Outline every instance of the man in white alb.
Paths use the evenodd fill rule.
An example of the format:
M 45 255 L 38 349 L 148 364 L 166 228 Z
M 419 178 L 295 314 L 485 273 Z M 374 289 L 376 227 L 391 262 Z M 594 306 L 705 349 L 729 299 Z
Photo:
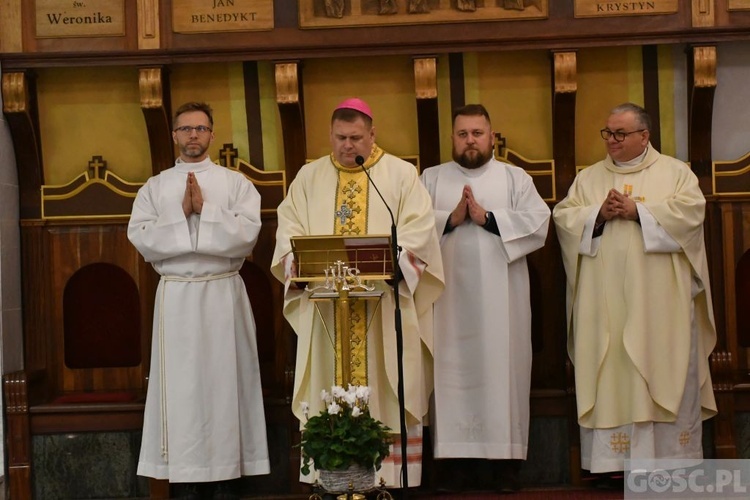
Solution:
M 181 153 L 175 166 L 149 179 L 139 191 L 134 203 L 128 231 L 130 241 L 161 276 L 156 294 L 151 365 L 138 474 L 181 484 L 178 498 L 201 499 L 212 489 L 214 499 L 239 498 L 232 480 L 241 476 L 266 474 L 270 472 L 254 319 L 244 284 L 238 272 L 255 245 L 260 229 L 260 197 L 253 184 L 241 174 L 214 164 L 206 152 L 214 137 L 211 107 L 203 103 L 186 103 L 175 113 L 173 138 Z
M 446 290 L 434 307 L 434 373 L 435 385 L 432 429 L 434 452 L 438 469 L 447 468 L 446 473 L 438 475 L 438 482 L 446 478 L 453 483 L 449 488 L 463 488 L 456 481 L 488 465 L 492 466 L 496 490 L 508 491 L 518 490 L 518 468 L 527 455 L 531 366 L 531 314 L 529 280 L 526 256 L 544 245 L 549 224 L 550 210 L 538 193 L 531 178 L 523 169 L 493 159 L 494 136 L 488 112 L 481 104 L 471 104 L 453 111 L 453 161 L 424 170 L 422 179 L 432 198 L 444 262 Z M 468 481 L 475 485 L 479 481 L 476 475 Z

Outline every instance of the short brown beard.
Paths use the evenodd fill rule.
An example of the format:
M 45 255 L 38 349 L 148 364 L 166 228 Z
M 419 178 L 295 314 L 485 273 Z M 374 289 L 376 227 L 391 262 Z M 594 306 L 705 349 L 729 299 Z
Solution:
M 492 157 L 491 151 L 489 152 L 484 152 L 478 149 L 474 149 L 477 153 L 476 157 L 472 159 L 467 156 L 465 150 L 464 154 L 460 155 L 456 152 L 455 148 L 453 148 L 452 156 L 454 161 L 466 169 L 475 169 L 480 167 L 487 163 Z

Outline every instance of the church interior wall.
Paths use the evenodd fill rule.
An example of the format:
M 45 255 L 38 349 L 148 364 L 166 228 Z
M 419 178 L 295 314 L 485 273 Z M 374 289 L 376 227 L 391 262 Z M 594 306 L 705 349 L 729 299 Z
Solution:
M 536 50 L 532 51 L 502 52 L 482 52 L 477 54 L 478 77 L 476 81 L 478 101 L 485 105 L 490 113 L 494 131 L 502 133 L 510 147 L 531 159 L 545 159 L 552 158 L 552 109 L 549 52 Z M 444 134 L 451 133 L 449 128 Z
M 45 183 L 52 185 L 66 184 L 80 174 L 94 155 L 99 155 L 108 161 L 112 170 L 126 179 L 147 179 L 151 172 L 148 139 L 139 103 L 138 74 L 137 68 L 125 66 L 94 68 L 48 68 L 39 70 L 37 81 L 38 90 L 40 131 Z
M 304 109 L 308 158 L 316 158 L 330 153 L 329 135 L 331 111 L 345 97 L 358 96 L 369 103 L 373 111 L 377 143 L 391 153 L 402 156 L 418 154 L 416 107 L 414 103 L 414 71 L 412 58 L 407 56 L 378 56 L 347 59 L 313 59 L 304 62 L 303 73 Z
M 495 131 L 502 133 L 509 148 L 532 160 L 547 160 L 561 154 L 553 145 L 554 118 L 568 117 L 575 132 L 575 164 L 582 166 L 602 159 L 605 150 L 599 134 L 610 108 L 626 100 L 644 104 L 644 47 L 655 48 L 658 65 L 658 94 L 661 152 L 689 161 L 690 67 L 692 43 L 717 45 L 717 82 L 713 110 L 711 158 L 732 161 L 750 152 L 750 90 L 750 41 L 714 41 L 712 32 L 698 30 L 688 11 L 697 2 L 681 1 L 679 16 L 643 16 L 639 18 L 572 19 L 572 2 L 550 0 L 550 22 L 475 23 L 459 26 L 370 27 L 372 44 L 356 36 L 360 28 L 299 30 L 297 15 L 277 3 L 276 28 L 268 33 L 170 33 L 171 9 L 164 9 L 152 47 L 141 46 L 144 34 L 136 26 L 136 7 L 128 1 L 127 41 L 99 38 L 88 47 L 85 39 L 39 40 L 25 23 L 22 43 L 0 33 L 0 60 L 10 51 L 9 68 L 35 74 L 45 184 L 65 184 L 81 173 L 94 155 L 102 155 L 110 170 L 130 182 L 144 182 L 153 172 L 150 139 L 139 87 L 139 69 L 151 64 L 165 71 L 167 115 L 187 100 L 207 101 L 215 109 L 215 139 L 208 153 L 218 162 L 222 145 L 230 143 L 242 160 L 263 159 L 265 171 L 296 169 L 286 157 L 284 134 L 292 121 L 283 121 L 277 96 L 276 63 L 291 60 L 299 62 L 301 137 L 307 159 L 329 154 L 330 110 L 343 98 L 356 95 L 370 102 L 374 112 L 378 143 L 394 155 L 419 155 L 421 117 L 415 98 L 415 57 L 436 57 L 438 131 L 429 137 L 438 145 L 440 162 L 451 159 L 451 110 L 454 105 L 452 62 L 462 62 L 463 103 L 480 102 L 488 107 Z M 89 484 L 80 495 L 113 494 L 142 497 L 149 488 L 144 479 L 135 478 L 132 468 L 138 454 L 140 431 L 33 435 L 36 498 L 62 497 L 78 484 Z M 535 359 L 529 458 L 521 473 L 527 484 L 580 483 L 576 446 L 577 426 L 558 402 L 569 402 L 564 355 L 564 320 L 545 318 L 546 355 L 558 362 L 540 367 Z M 19 219 L 18 170 L 4 114 L 0 131 L 0 336 L 3 374 L 23 368 Z M 288 406 L 280 399 L 266 407 L 282 416 L 269 419 L 271 444 L 282 467 L 274 466 L 275 477 L 263 485 L 267 494 L 300 492 L 294 478 L 295 458 L 290 450 L 297 424 L 289 415 Z M 725 254 L 728 261 L 749 247 L 750 218 L 728 207 L 724 215 L 734 211 L 736 235 L 714 221 L 714 273 L 721 288 L 722 265 L 729 269 L 733 262 L 720 262 L 721 245 L 733 245 L 738 252 Z M 555 50 L 575 53 L 573 113 L 555 108 L 553 54 Z M 727 412 L 734 416 L 738 456 L 750 459 L 750 403 Z M 109 472 L 94 480 L 91 465 L 104 447 L 117 452 L 117 458 L 103 460 L 123 465 L 118 475 L 128 481 L 112 486 Z M 531 258 L 549 289 L 560 277 L 550 272 L 556 251 L 553 236 L 544 252 Z M 247 66 L 257 69 L 260 125 L 248 121 Z M 716 39 L 748 39 L 741 22 L 733 21 L 732 27 L 716 31 Z M 705 423 L 707 456 L 714 452 L 713 420 Z M 728 25 L 727 12 L 718 12 L 716 28 Z M 273 233 L 273 215 L 264 217 L 264 232 Z M 573 22 L 587 31 L 578 37 L 568 33 Z M 262 135 L 262 151 L 251 146 L 254 133 Z M 745 19 L 750 27 L 750 12 L 732 14 L 732 19 Z M 741 365 L 750 359 L 750 350 L 743 347 Z M 35 236 L 34 220 L 23 229 Z M 719 0 L 710 4 L 723 10 L 727 1 Z M 152 57 L 137 48 L 157 48 Z M 747 206 L 747 194 L 735 204 Z M 20 13 L 20 0 L 9 2 Z M 725 335 L 734 335 L 729 320 Z M 132 59 L 117 57 L 124 50 Z M 558 188 L 556 201 L 566 195 Z M 248 491 L 260 491 L 248 482 Z
M 750 80 L 750 43 L 744 42 L 720 44 L 717 48 L 717 85 L 714 103 L 712 146 L 713 155 L 715 160 L 724 161 L 734 160 L 750 152 L 750 88 L 747 84 Z

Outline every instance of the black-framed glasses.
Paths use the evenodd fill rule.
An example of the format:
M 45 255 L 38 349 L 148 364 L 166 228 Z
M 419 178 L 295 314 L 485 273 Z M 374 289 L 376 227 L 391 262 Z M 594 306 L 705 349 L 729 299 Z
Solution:
M 191 134 L 193 130 L 200 134 L 204 134 L 212 131 L 211 127 L 200 125 L 198 126 L 181 126 L 174 129 L 175 132 L 179 132 L 185 134 Z
M 647 129 L 640 129 L 629 132 L 617 131 L 613 131 L 606 128 L 600 130 L 601 137 L 605 140 L 609 140 L 610 137 L 614 137 L 616 142 L 623 142 L 627 136 L 631 134 L 645 131 Z

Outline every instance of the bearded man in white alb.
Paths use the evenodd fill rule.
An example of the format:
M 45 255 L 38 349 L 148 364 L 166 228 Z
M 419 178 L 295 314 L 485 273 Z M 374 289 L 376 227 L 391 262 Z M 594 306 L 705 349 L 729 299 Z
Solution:
M 705 200 L 695 175 L 685 163 L 656 151 L 649 141 L 651 119 L 643 108 L 629 102 L 613 109 L 601 133 L 609 153 L 605 159 L 579 172 L 566 197 L 554 208 L 553 215 L 562 250 L 567 278 L 568 350 L 575 368 L 578 420 L 581 430 L 582 467 L 598 474 L 624 470 L 624 459 L 661 459 L 660 468 L 669 468 L 668 459 L 691 459 L 697 462 L 702 458 L 702 420 L 716 414 L 708 358 L 716 342 L 703 230 Z
M 134 203 L 128 231 L 130 241 L 161 276 L 156 294 L 151 365 L 138 474 L 181 484 L 179 498 L 200 500 L 206 489 L 214 489 L 215 498 L 240 498 L 231 480 L 240 476 L 266 474 L 270 472 L 254 320 L 244 283 L 238 272 L 255 245 L 260 229 L 260 196 L 252 183 L 239 173 L 214 164 L 206 152 L 214 137 L 211 107 L 204 103 L 186 103 L 175 113 L 173 137 L 181 152 L 175 166 L 149 179 L 139 191 Z M 216 483 L 202 487 L 197 483 Z
M 434 371 L 435 383 L 433 420 L 432 424 L 434 456 L 441 471 L 438 480 L 447 479 L 452 483 L 447 489 L 458 489 L 481 481 L 475 473 L 490 464 L 497 491 L 514 491 L 518 489 L 518 468 L 527 455 L 531 366 L 532 361 L 530 287 L 526 256 L 544 245 L 549 224 L 550 210 L 538 193 L 531 178 L 524 170 L 493 158 L 494 135 L 487 110 L 480 104 L 471 104 L 453 111 L 453 161 L 426 169 L 421 177 L 432 198 L 444 262 L 446 290 L 434 307 Z

